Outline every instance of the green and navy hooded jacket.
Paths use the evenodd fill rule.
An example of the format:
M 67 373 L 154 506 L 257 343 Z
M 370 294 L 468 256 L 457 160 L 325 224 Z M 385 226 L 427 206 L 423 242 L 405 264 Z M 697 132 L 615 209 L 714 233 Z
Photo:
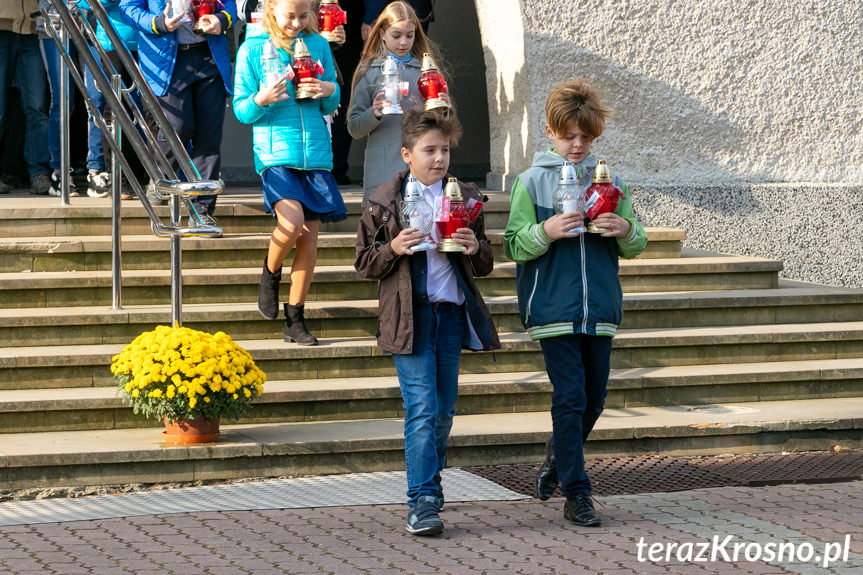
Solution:
M 518 176 L 511 191 L 511 211 L 504 235 L 505 256 L 517 263 L 517 292 L 522 322 L 533 340 L 570 334 L 613 337 L 622 318 L 622 291 L 618 277 L 618 257 L 634 258 L 645 249 L 647 241 L 646 231 L 634 217 L 629 190 L 621 178 L 612 172 L 613 182 L 623 192 L 615 213 L 631 223 L 631 231 L 626 238 L 603 238 L 600 234 L 584 233 L 575 238 L 551 239 L 545 234 L 541 224 L 554 214 L 553 195 L 565 158 L 550 150 L 535 153 L 532 167 Z M 583 161 L 575 165 L 579 186 L 584 192 L 590 185 L 598 159 L 590 153 Z
M 240 122 L 252 125 L 255 169 L 260 175 L 267 167 L 284 166 L 304 170 L 331 170 L 333 157 L 330 136 L 324 117 L 333 113 L 339 107 L 340 89 L 337 83 L 331 48 L 321 35 L 302 32 L 297 36 L 303 38 L 313 60 L 320 62 L 324 69 L 322 80 L 334 83 L 337 89 L 331 96 L 315 99 L 295 100 L 296 92 L 292 82 L 287 82 L 287 99 L 262 107 L 255 104 L 254 97 L 260 88 L 263 75 L 260 62 L 269 35 L 262 30 L 250 30 L 237 55 L 234 88 L 233 108 L 235 115 Z M 290 66 L 293 56 L 280 47 L 277 51 L 283 66 Z

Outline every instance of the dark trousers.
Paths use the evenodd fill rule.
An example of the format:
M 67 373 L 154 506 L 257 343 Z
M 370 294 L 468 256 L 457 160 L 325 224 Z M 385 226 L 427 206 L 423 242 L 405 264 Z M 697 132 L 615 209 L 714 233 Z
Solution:
M 158 98 L 165 114 L 189 152 L 190 157 L 201 178 L 207 180 L 217 180 L 220 174 L 220 152 L 227 92 L 207 43 L 203 42 L 191 49 L 179 50 L 167 94 Z M 217 196 L 196 196 L 192 201 L 200 213 L 212 215 L 215 208 Z M 169 149 L 164 135 L 160 133 L 158 137 L 161 148 L 176 169 L 177 163 Z
M 583 445 L 603 410 L 609 372 L 612 338 L 608 337 L 573 334 L 540 340 L 548 374 L 553 387 L 551 414 L 553 426 L 553 452 L 556 460 L 561 493 L 569 499 L 579 493 L 591 493 L 591 484 L 584 468 L 584 458 Z

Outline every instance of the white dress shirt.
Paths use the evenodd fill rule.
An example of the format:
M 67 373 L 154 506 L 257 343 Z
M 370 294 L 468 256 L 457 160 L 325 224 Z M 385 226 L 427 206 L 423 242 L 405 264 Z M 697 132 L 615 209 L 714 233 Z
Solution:
M 433 249 L 427 251 L 427 291 L 429 299 L 432 303 L 441 302 L 448 302 L 460 305 L 464 303 L 465 299 L 461 289 L 458 284 L 454 272 L 446 254 Z M 423 186 L 423 191 L 426 203 L 434 208 L 436 198 L 443 196 L 443 181 L 439 181 L 428 187 Z M 430 234 L 436 243 L 440 243 L 440 234 L 435 223 Z

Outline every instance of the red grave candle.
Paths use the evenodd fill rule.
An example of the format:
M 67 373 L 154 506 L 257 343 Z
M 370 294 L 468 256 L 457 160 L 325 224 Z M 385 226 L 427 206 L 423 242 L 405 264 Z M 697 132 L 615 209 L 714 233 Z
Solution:
M 437 249 L 442 252 L 464 252 L 467 248 L 452 239 L 452 235 L 460 228 L 467 227 L 470 221 L 468 212 L 465 207 L 462 194 L 456 178 L 449 178 L 444 190 L 444 195 L 442 199 L 442 213 L 438 215 L 436 223 L 440 238 Z
M 421 73 L 417 81 L 418 89 L 425 102 L 424 109 L 429 110 L 437 108 L 447 107 L 447 103 L 439 96 L 448 93 L 447 84 L 443 76 L 438 70 L 436 64 L 428 53 L 424 53 L 423 58 Z
M 591 220 L 604 213 L 612 213 L 616 210 L 622 191 L 612 183 L 610 171 L 605 160 L 599 160 L 594 175 L 591 186 L 585 192 L 585 199 L 586 205 L 585 216 Z M 588 226 L 587 231 L 593 233 L 605 233 L 611 230 L 597 227 L 592 221 Z
M 217 0 L 192 0 L 191 7 L 196 20 L 193 30 L 196 34 L 203 35 L 204 33 L 203 29 L 206 24 L 200 20 L 202 16 L 216 14 Z
M 317 17 L 322 36 L 330 42 L 337 41 L 333 31 L 340 25 L 344 25 L 347 23 L 346 16 L 346 12 L 340 8 L 337 0 L 322 0 L 317 12 Z
M 301 89 L 299 85 L 302 80 L 308 78 L 319 78 L 323 73 L 323 67 L 317 62 L 311 59 L 309 51 L 302 38 L 297 38 L 294 44 L 294 61 L 291 66 L 294 73 L 293 83 L 297 90 L 295 98 L 298 100 L 314 97 L 315 93 Z

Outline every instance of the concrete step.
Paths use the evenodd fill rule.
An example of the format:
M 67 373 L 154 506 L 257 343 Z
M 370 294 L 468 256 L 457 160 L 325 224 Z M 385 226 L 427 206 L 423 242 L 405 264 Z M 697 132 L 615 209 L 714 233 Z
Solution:
M 863 396 L 863 359 L 800 361 L 612 369 L 609 379 L 606 408 L 630 408 L 679 404 L 699 405 L 717 403 Z M 249 424 L 403 417 L 398 380 L 394 376 L 372 377 L 267 381 L 264 393 L 238 423 Z M 0 433 L 120 429 L 160 425 L 137 415 L 118 396 L 116 386 L 30 390 L 0 390 Z M 460 376 L 457 412 L 462 415 L 541 411 L 549 409 L 552 389 L 545 372 L 474 373 Z
M 659 328 L 736 325 L 863 321 L 863 290 L 783 283 L 786 287 L 775 289 L 625 294 L 623 304 L 625 314 L 623 328 Z M 165 306 L 140 306 L 128 305 L 119 310 L 102 307 L 26 308 L 0 309 L 0 346 L 11 347 L 66 344 L 74 345 L 112 343 L 126 343 L 143 331 L 151 330 L 157 325 L 170 323 L 170 309 Z M 186 304 L 183 309 L 184 325 L 207 332 L 224 331 L 237 339 L 282 339 L 282 322 L 264 320 L 258 312 L 256 303 L 236 304 Z M 350 301 L 314 301 L 307 304 L 306 317 L 309 330 L 321 339 L 375 335 L 377 330 L 378 305 L 376 300 L 354 300 Z M 522 331 L 516 296 L 487 296 L 486 301 L 500 331 Z
M 56 198 L 6 198 L 0 208 L 0 237 L 110 236 L 112 208 L 110 199 L 74 198 L 70 206 L 62 206 Z M 220 195 L 214 215 L 227 234 L 269 234 L 275 225 L 273 217 L 265 213 L 260 187 L 229 187 Z M 362 190 L 357 186 L 349 186 L 341 190 L 349 217 L 341 222 L 322 224 L 321 229 L 325 232 L 345 232 L 356 233 L 361 212 Z M 122 233 L 134 235 L 151 235 L 150 220 L 138 201 L 133 200 L 121 203 Z M 505 229 L 509 211 L 509 193 L 485 191 L 489 201 L 485 203 L 486 225 L 489 229 Z M 156 211 L 164 223 L 169 221 L 169 206 L 157 206 Z
M 7 434 L 0 448 L 0 483 L 7 489 L 60 486 L 212 480 L 252 477 L 379 471 L 403 469 L 403 422 L 398 418 L 369 420 L 242 425 L 223 425 L 219 443 L 188 447 L 165 447 L 156 428 L 90 431 Z M 835 444 L 861 449 L 863 398 L 836 398 L 694 406 L 647 407 L 605 410 L 585 447 L 589 456 L 658 453 L 673 455 L 696 455 L 824 450 Z M 536 412 L 456 416 L 449 443 L 448 464 L 454 466 L 540 462 L 544 443 L 552 429 L 548 411 Z
M 612 368 L 632 368 L 813 360 L 858 359 L 863 348 L 863 322 L 818 323 L 736 326 L 621 330 L 613 341 Z M 373 337 L 324 339 L 317 347 L 303 347 L 270 339 L 238 340 L 251 354 L 270 380 L 292 380 L 384 376 L 394 376 L 393 360 L 378 348 Z M 0 389 L 25 389 L 106 386 L 114 385 L 109 371 L 110 359 L 122 349 L 123 344 L 100 344 L 96 345 L 67 345 L 60 347 L 0 347 Z M 502 333 L 502 349 L 495 352 L 463 353 L 462 372 L 469 373 L 532 372 L 542 368 L 543 362 L 539 346 L 524 333 Z
M 111 269 L 111 238 L 104 236 L 64 236 L 60 237 L 28 237 L 0 239 L 0 273 L 81 271 L 103 271 Z M 226 234 L 222 239 L 186 238 L 182 240 L 183 269 L 216 269 L 260 266 L 266 252 L 270 236 L 269 232 L 265 234 Z M 121 255 L 123 270 L 170 269 L 170 241 L 151 235 L 127 235 L 123 236 Z M 320 235 L 318 243 L 318 265 L 352 265 L 355 259 L 356 231 L 350 232 L 329 232 Z M 648 228 L 649 243 L 640 259 L 672 258 L 680 257 L 681 243 L 685 236 L 684 231 L 664 228 Z M 504 261 L 501 230 L 490 230 L 486 233 L 493 244 L 498 261 Z M 285 263 L 289 266 L 294 256 L 292 251 Z
M 778 273 L 782 268 L 781 262 L 753 257 L 720 255 L 677 258 L 621 260 L 619 275 L 624 292 L 635 293 L 677 291 L 764 289 L 778 288 Z M 0 274 L 0 308 L 24 308 L 111 305 L 111 271 L 89 271 L 85 273 L 71 272 L 28 272 Z M 261 266 L 251 268 L 183 269 L 183 303 L 248 303 L 257 301 Z M 352 265 L 333 265 L 317 267 L 307 301 L 328 301 L 377 298 L 377 283 L 359 278 Z M 170 270 L 130 270 L 123 273 L 122 296 L 125 305 L 167 305 L 170 301 Z M 513 262 L 499 262 L 490 276 L 477 279 L 483 296 L 514 295 L 516 266 Z M 283 284 L 289 283 L 288 274 L 283 274 Z

